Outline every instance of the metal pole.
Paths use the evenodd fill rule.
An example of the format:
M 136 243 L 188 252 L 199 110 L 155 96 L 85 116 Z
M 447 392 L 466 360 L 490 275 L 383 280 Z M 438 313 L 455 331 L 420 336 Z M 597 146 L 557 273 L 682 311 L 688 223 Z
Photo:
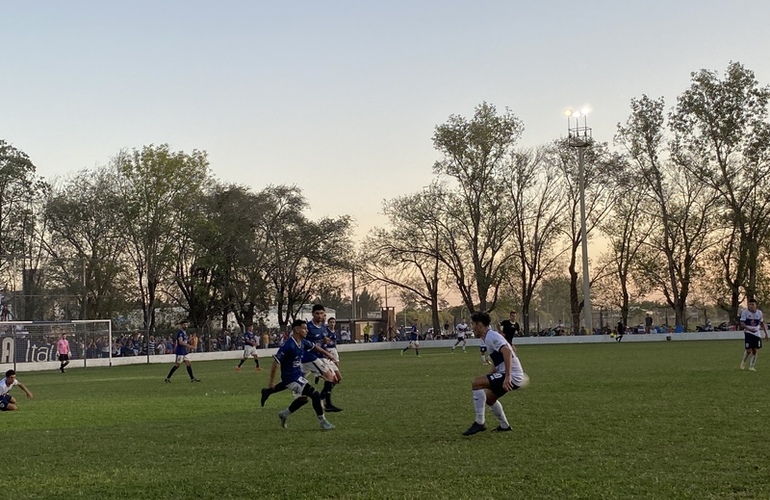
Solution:
M 583 278 L 584 316 L 585 329 L 588 334 L 593 334 L 592 323 L 592 312 L 590 294 L 590 285 L 588 259 L 588 252 L 585 203 L 585 194 L 584 147 L 579 147 L 579 179 L 580 201 L 581 228 L 582 250 Z

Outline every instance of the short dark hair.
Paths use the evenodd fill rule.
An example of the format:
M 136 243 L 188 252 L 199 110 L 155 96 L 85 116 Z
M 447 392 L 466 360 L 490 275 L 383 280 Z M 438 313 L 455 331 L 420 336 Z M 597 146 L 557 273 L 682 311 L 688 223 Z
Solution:
M 5 376 L 8 377 L 16 374 L 15 370 L 11 369 L 10 368 L 7 372 L 6 370 Z
M 187 319 L 183 319 L 179 321 L 179 324 L 189 324 L 189 320 Z
M 315 304 L 314 306 L 313 304 L 312 311 L 313 313 L 320 310 L 321 311 L 325 311 L 325 309 L 323 305 L 321 304 Z
M 517 311 L 510 311 L 509 315 L 510 314 L 517 314 Z
M 748 303 L 757 303 L 757 301 L 754 297 L 748 299 Z
M 488 327 L 490 325 L 491 321 L 489 314 L 482 311 L 472 313 L 471 318 L 471 322 L 481 322 L 483 325 Z
M 336 323 L 336 321 L 335 317 L 329 317 L 328 319 L 327 317 L 327 322 L 331 321 L 335 321 Z
M 305 320 L 299 319 L 297 319 L 292 322 L 292 329 L 299 326 L 306 324 Z

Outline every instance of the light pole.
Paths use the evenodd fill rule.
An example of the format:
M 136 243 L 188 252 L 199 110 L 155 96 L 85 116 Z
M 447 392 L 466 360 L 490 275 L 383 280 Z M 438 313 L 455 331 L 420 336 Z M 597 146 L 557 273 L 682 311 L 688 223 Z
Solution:
M 587 116 L 589 109 L 585 108 L 578 112 L 568 109 L 564 111 L 568 125 L 568 146 L 578 149 L 579 171 L 579 183 L 580 205 L 582 252 L 583 276 L 584 318 L 585 329 L 588 334 L 592 334 L 592 313 L 590 295 L 590 281 L 588 271 L 588 253 L 585 204 L 585 173 L 584 162 L 585 151 L 592 141 L 592 131 L 587 125 Z M 579 117 L 585 118 L 581 128 Z M 573 128 L 571 118 L 575 119 Z

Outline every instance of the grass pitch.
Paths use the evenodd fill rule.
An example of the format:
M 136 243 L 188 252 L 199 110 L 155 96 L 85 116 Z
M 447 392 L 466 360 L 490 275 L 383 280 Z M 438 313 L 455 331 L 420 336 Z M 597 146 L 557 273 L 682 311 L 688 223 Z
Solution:
M 476 347 L 452 354 L 448 349 L 422 349 L 420 359 L 410 350 L 401 357 L 398 350 L 342 354 L 343 384 L 335 389 L 335 403 L 345 411 L 327 416 L 338 428 L 323 433 L 309 404 L 290 417 L 288 430 L 280 429 L 277 413 L 292 401 L 289 392 L 272 395 L 265 408 L 259 407 L 259 389 L 266 385 L 270 359 L 262 359 L 265 372 L 254 372 L 251 361 L 237 374 L 234 362 L 192 362 L 200 384 L 191 384 L 183 367 L 175 374 L 171 385 L 163 382 L 170 365 L 75 369 L 66 372 L 26 373 L 19 369 L 19 378 L 36 396 L 29 401 L 15 388 L 21 411 L 0 413 L 0 436 L 6 464 L 0 498 L 448 498 L 583 498 L 587 499 L 656 498 L 770 498 L 770 455 L 766 432 L 769 406 L 770 357 L 760 357 L 756 372 L 738 371 L 742 345 L 735 341 L 519 346 L 520 357 L 533 382 L 527 389 L 508 394 L 501 400 L 515 432 L 497 435 L 488 431 L 468 438 L 461 435 L 474 418 L 470 389 L 471 377 L 484 372 Z M 498 425 L 487 411 L 488 428 Z

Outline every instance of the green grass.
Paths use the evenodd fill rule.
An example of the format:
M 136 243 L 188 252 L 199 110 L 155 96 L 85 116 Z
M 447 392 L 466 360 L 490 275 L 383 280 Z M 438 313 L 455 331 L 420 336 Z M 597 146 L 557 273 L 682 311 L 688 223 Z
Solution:
M 497 435 L 488 431 L 469 438 L 460 435 L 474 419 L 469 380 L 483 371 L 476 348 L 450 355 L 449 349 L 423 349 L 419 359 L 409 350 L 402 358 L 397 351 L 343 353 L 343 383 L 335 391 L 335 402 L 345 411 L 327 416 L 338 428 L 322 433 L 309 405 L 290 417 L 288 430 L 280 429 L 276 413 L 292 400 L 287 392 L 272 396 L 265 408 L 259 408 L 258 390 L 266 384 L 267 372 L 255 373 L 248 364 L 237 374 L 233 362 L 192 362 L 201 384 L 190 384 L 183 368 L 175 374 L 172 384 L 163 384 L 169 365 L 76 369 L 64 373 L 19 373 L 19 378 L 36 396 L 28 401 L 17 387 L 20 411 L 0 413 L 0 437 L 6 465 L 0 498 L 542 498 L 618 499 L 623 498 L 770 498 L 770 450 L 765 443 L 769 405 L 770 357 L 760 358 L 757 373 L 739 371 L 740 341 L 539 346 L 520 346 L 519 353 L 532 382 L 529 388 L 507 395 L 501 400 L 515 432 Z M 487 412 L 488 424 L 497 425 L 493 416 Z

